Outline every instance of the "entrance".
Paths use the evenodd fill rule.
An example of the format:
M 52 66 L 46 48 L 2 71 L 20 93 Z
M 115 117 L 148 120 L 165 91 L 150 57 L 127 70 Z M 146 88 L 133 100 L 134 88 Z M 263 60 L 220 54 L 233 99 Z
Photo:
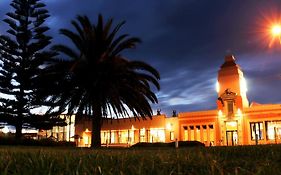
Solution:
M 225 123 L 226 129 L 226 142 L 227 146 L 233 146 L 238 144 L 238 135 L 237 130 L 238 128 L 237 121 L 228 121 Z
M 227 146 L 234 146 L 238 144 L 238 139 L 237 130 L 234 130 L 230 131 L 226 131 L 226 138 Z

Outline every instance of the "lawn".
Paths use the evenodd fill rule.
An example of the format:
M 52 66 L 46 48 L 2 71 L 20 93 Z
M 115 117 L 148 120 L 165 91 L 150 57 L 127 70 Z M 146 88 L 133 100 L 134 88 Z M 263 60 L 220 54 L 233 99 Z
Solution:
M 91 150 L 91 149 L 52 147 L 10 147 L 4 146 L 0 147 L 0 174 L 31 174 L 35 175 L 56 174 L 73 174 L 77 175 L 94 174 L 112 174 L 116 175 L 121 174 L 159 174 L 163 175 L 168 174 L 189 174 L 193 175 L 200 174 L 213 174 L 217 175 L 228 174 L 281 174 L 281 145 L 266 145 L 264 146 L 212 147 L 208 148 L 181 148 L 177 149 L 169 148 L 138 148 L 134 149 L 130 148 L 108 149 Z

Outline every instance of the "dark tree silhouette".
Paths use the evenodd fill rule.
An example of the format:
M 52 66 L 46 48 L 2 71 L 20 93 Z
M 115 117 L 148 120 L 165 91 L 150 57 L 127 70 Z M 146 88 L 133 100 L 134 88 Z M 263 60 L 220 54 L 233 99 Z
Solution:
M 42 70 L 46 67 L 47 61 L 53 57 L 56 53 L 44 51 L 44 50 L 50 43 L 51 37 L 45 35 L 44 33 L 50 29 L 43 25 L 45 21 L 49 16 L 48 12 L 44 7 L 46 6 L 38 0 L 13 0 L 10 5 L 15 11 L 7 13 L 7 18 L 3 20 L 10 26 L 7 32 L 11 36 L 3 35 L 0 36 L 0 60 L 1 65 L 0 74 L 0 91 L 1 95 L 0 100 L 0 121 L 16 127 L 16 138 L 21 138 L 22 134 L 22 128 L 29 127 L 42 128 L 46 129 L 58 124 L 59 125 L 64 124 L 64 122 L 56 116 L 34 114 L 32 110 L 45 104 L 41 101 L 36 94 L 44 88 L 38 84 Z
M 152 116 L 152 110 L 149 102 L 158 103 L 157 98 L 150 86 L 154 85 L 159 91 L 160 87 L 158 81 L 160 78 L 158 71 L 146 63 L 139 61 L 131 61 L 121 56 L 121 52 L 127 49 L 134 48 L 141 40 L 134 37 L 130 37 L 126 34 L 116 36 L 124 22 L 118 24 L 112 29 L 112 19 L 108 20 L 105 24 L 101 15 L 99 15 L 97 24 L 92 24 L 87 16 L 78 16 L 77 20 L 73 20 L 72 24 L 77 31 L 73 32 L 67 29 L 61 29 L 60 33 L 69 38 L 77 49 L 73 49 L 64 45 L 55 45 L 53 49 L 69 57 L 59 62 L 53 70 L 59 70 L 64 76 L 63 80 L 60 80 L 59 87 L 63 87 L 60 92 L 59 100 L 52 100 L 62 102 L 61 107 L 67 109 L 69 114 L 76 113 L 77 119 L 82 116 L 88 116 L 92 118 L 92 142 L 91 147 L 100 147 L 101 143 L 100 132 L 103 118 L 112 118 L 113 114 L 117 117 L 133 116 L 137 119 L 145 119 Z

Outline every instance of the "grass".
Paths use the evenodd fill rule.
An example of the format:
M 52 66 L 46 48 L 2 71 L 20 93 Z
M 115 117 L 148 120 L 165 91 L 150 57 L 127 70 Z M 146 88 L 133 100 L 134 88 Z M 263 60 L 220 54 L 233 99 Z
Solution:
M 215 147 L 205 148 L 181 148 L 177 149 L 167 148 L 155 148 L 117 149 L 101 149 L 97 150 L 63 147 L 15 147 L 0 146 L 0 174 L 36 174 L 40 175 L 59 174 L 75 175 L 98 174 L 112 174 L 116 175 L 129 174 L 154 174 L 159 174 L 163 175 L 168 174 L 189 174 L 193 175 L 200 174 L 212 174 L 216 175 L 231 174 L 281 174 L 281 145 L 266 145 L 262 146 Z

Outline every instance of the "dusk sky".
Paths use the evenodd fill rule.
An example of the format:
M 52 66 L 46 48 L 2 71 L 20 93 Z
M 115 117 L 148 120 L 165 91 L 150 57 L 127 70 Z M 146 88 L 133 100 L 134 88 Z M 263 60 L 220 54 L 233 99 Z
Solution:
M 157 94 L 160 103 L 153 106 L 154 109 L 161 108 L 162 112 L 171 115 L 173 110 L 180 112 L 215 109 L 217 96 L 215 86 L 218 71 L 226 54 L 234 54 L 236 61 L 241 67 L 244 72 L 248 87 L 248 98 L 250 102 L 267 103 L 281 103 L 281 46 L 276 40 L 269 48 L 270 38 L 266 37 L 266 29 L 272 21 L 281 22 L 281 0 L 157 0 L 142 0 L 138 1 L 126 0 L 44 0 L 51 16 L 46 24 L 52 29 L 48 32 L 53 38 L 54 43 L 69 43 L 62 35 L 58 35 L 59 28 L 66 28 L 73 29 L 69 22 L 78 15 L 88 15 L 95 23 L 100 12 L 106 19 L 113 18 L 116 24 L 124 20 L 126 21 L 120 34 L 126 33 L 141 38 L 142 42 L 136 49 L 124 53 L 124 56 L 132 60 L 142 60 L 152 65 L 161 73 L 161 89 Z M 10 0 L 0 0 L 0 34 L 4 34 L 8 26 L 3 21 L 6 12 L 11 11 Z

